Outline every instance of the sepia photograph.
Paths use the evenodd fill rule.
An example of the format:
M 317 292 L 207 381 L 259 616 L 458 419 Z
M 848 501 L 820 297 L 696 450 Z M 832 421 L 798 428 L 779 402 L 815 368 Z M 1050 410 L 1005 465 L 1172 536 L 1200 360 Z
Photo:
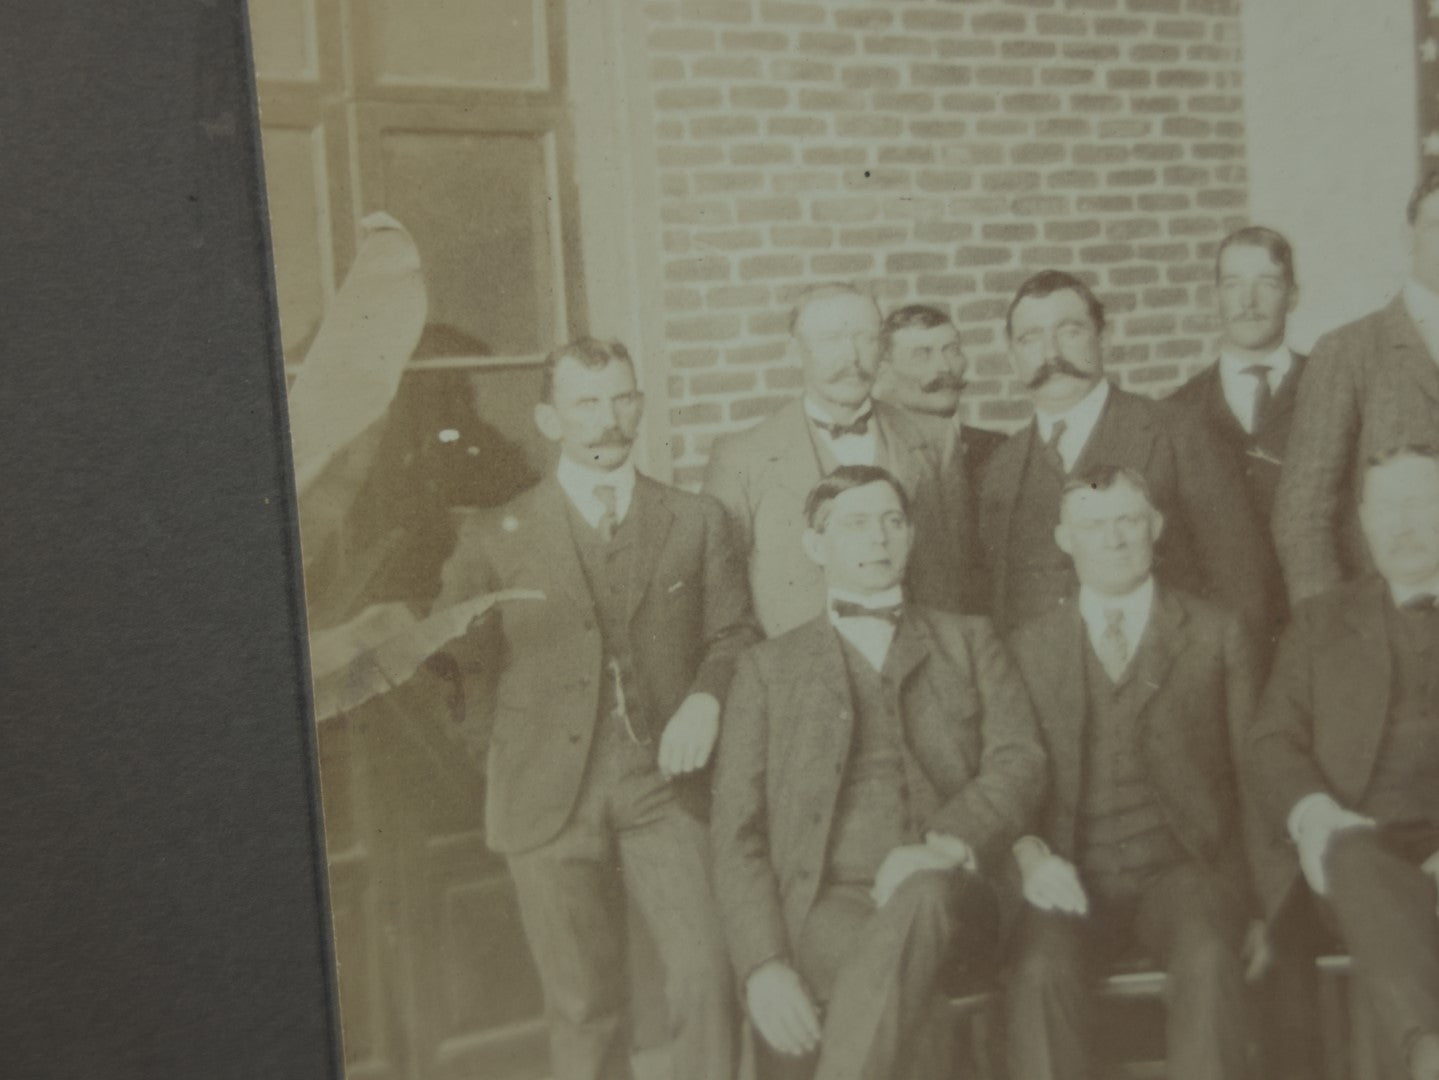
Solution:
M 1439 1080 L 1439 2 L 1421 0 L 248 0 L 294 471 L 344 1061 L 350 1080 Z

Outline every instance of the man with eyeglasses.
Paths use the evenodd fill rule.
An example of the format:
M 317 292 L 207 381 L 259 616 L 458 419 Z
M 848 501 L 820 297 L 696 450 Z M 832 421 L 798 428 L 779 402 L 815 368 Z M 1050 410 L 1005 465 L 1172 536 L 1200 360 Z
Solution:
M 952 507 L 966 502 L 950 496 L 956 486 L 965 489 L 962 473 L 953 482 L 945 478 L 944 449 L 908 411 L 872 398 L 879 360 L 881 317 L 873 298 L 848 285 L 829 284 L 804 292 L 792 310 L 786 355 L 803 373 L 804 393 L 752 428 L 714 440 L 702 489 L 726 505 L 749 562 L 749 577 L 755 611 L 767 635 L 774 636 L 807 621 L 823 608 L 823 573 L 805 557 L 799 540 L 804 531 L 803 500 L 815 483 L 842 465 L 881 466 L 897 477 L 911 503 L 916 542 L 908 581 L 916 597 L 939 608 L 958 609 L 964 604 L 965 566 L 972 553 L 957 533 Z
M 1070 600 L 1077 589 L 1073 563 L 1055 543 L 1061 493 L 1069 476 L 1103 466 L 1128 467 L 1144 477 L 1153 503 L 1167 523 L 1155 551 L 1158 570 L 1173 585 L 1232 608 L 1257 630 L 1264 620 L 1263 540 L 1234 465 L 1195 423 L 1171 419 L 1152 400 L 1123 390 L 1106 379 L 1103 367 L 1104 306 L 1082 280 L 1063 271 L 1045 270 L 1023 282 L 1007 310 L 1006 326 L 1011 364 L 1036 413 L 1033 421 L 1010 438 L 992 454 L 981 481 L 979 529 L 993 596 L 990 611 L 1001 630 L 1009 630 Z
M 733 1080 L 734 1000 L 711 890 L 703 814 L 707 801 L 705 774 L 738 651 L 757 639 L 739 557 L 721 505 L 639 475 L 631 459 L 643 408 L 633 363 L 624 345 L 584 338 L 554 351 L 545 360 L 535 424 L 560 450 L 556 470 L 493 515 L 467 524 L 446 567 L 437 609 L 502 590 L 511 597 L 446 651 L 465 676 L 466 723 L 483 726 L 491 684 L 496 704 L 488 730 L 486 841 L 507 859 L 545 999 L 555 1080 L 627 1080 L 631 1075 L 623 898 L 628 894 L 653 936 L 665 974 L 674 1076 L 692 1080 Z
M 1252 790 L 1267 821 L 1273 871 L 1259 882 L 1272 918 L 1299 900 L 1313 900 L 1354 960 L 1354 977 L 1375 1011 L 1385 1054 L 1415 1080 L 1439 1080 L 1439 756 L 1439 450 L 1417 444 L 1385 452 L 1370 460 L 1360 480 L 1358 518 L 1376 571 L 1297 604 L 1248 739 L 1247 764 Z

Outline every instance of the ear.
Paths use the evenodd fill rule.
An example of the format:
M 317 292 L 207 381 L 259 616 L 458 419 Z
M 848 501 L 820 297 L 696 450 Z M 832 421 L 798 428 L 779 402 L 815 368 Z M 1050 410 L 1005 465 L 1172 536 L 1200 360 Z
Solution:
M 1151 543 L 1157 543 L 1163 533 L 1165 522 L 1163 514 L 1157 509 L 1151 509 Z
M 557 412 L 552 404 L 545 402 L 540 402 L 534 408 L 533 416 L 537 428 L 547 440 L 557 443 L 562 440 L 563 428 Z
M 802 546 L 808 558 L 818 566 L 823 569 L 826 565 L 822 535 L 818 532 L 811 528 L 806 528 L 801 537 Z
M 1295 309 L 1299 300 L 1300 294 L 1300 289 L 1297 283 L 1290 285 L 1288 296 L 1287 306 L 1286 311 L 1291 314 Z

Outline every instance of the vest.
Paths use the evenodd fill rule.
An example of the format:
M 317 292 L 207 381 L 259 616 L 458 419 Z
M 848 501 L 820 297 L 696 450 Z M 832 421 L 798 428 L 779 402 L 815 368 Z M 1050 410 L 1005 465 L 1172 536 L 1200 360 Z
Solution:
M 1084 644 L 1086 693 L 1088 713 L 1085 768 L 1078 817 L 1078 861 L 1088 883 L 1106 898 L 1133 893 L 1148 877 L 1185 859 L 1184 851 L 1168 824 L 1158 797 L 1148 778 L 1140 752 L 1138 725 L 1142 704 L 1141 684 L 1127 674 L 1117 686 L 1110 681 L 1085 634 Z M 1142 639 L 1139 648 L 1149 647 Z
M 1385 823 L 1422 820 L 1439 826 L 1439 668 L 1439 612 L 1419 613 L 1401 611 L 1386 603 L 1392 665 L 1390 702 L 1383 739 L 1362 805 L 1363 812 Z
M 566 498 L 571 531 L 595 607 L 601 635 L 605 669 L 602 674 L 599 717 L 613 717 L 623 730 L 628 718 L 628 728 L 639 741 L 651 738 L 651 718 L 646 704 L 648 696 L 639 679 L 629 627 L 628 615 L 633 597 L 645 586 L 645 570 L 636 561 L 638 534 L 633 502 L 610 542 L 604 541 Z M 611 669 L 618 669 L 620 680 L 617 688 Z
M 866 658 L 836 631 L 849 677 L 854 718 L 850 752 L 840 790 L 831 836 L 827 881 L 837 884 L 871 884 L 888 851 L 903 844 L 920 841 L 919 826 L 938 808 L 939 796 L 907 747 L 898 686 L 886 674 L 876 671 Z
M 1007 563 L 1004 610 L 996 613 L 1005 626 L 1012 627 L 1052 609 L 1060 599 L 1074 592 L 1077 584 L 1071 560 L 1056 545 L 1053 535 L 1059 520 L 1060 501 L 1066 477 L 1045 450 L 1036 426 L 1031 426 L 1029 451 L 1012 513 L 1004 557 Z

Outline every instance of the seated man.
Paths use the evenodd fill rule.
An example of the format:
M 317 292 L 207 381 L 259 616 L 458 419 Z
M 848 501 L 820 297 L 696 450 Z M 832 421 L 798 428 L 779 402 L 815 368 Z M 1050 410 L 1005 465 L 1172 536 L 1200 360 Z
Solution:
M 904 601 L 901 588 L 912 538 L 905 491 L 891 474 L 874 466 L 842 466 L 817 484 L 805 502 L 804 549 L 824 573 L 828 597 L 821 615 L 743 654 L 727 702 L 717 758 L 712 823 L 713 874 L 732 961 L 743 984 L 749 1017 L 762 1039 L 759 1054 L 765 1073 L 892 1080 L 913 1064 L 911 1052 L 940 975 L 954 954 L 980 956 L 993 938 L 998 906 L 988 875 L 1043 799 L 1044 763 L 1025 690 L 985 619 L 936 612 Z
M 1247 764 L 1252 786 L 1270 823 L 1276 868 L 1262 883 L 1268 911 L 1279 913 L 1301 874 L 1354 959 L 1356 976 L 1374 1005 L 1385 1047 L 1418 1080 L 1439 1079 L 1439 921 L 1436 917 L 1436 882 L 1439 878 L 1439 636 L 1439 450 L 1412 446 L 1372 460 L 1363 475 L 1358 517 L 1377 573 L 1337 587 L 1300 604 L 1284 637 L 1250 737 Z
M 1249 895 L 1231 747 L 1251 717 L 1256 687 L 1254 657 L 1237 616 L 1154 580 L 1153 551 L 1163 524 L 1139 472 L 1110 466 L 1076 478 L 1065 487 L 1055 540 L 1073 562 L 1080 583 L 1076 599 L 1020 627 L 1011 649 L 1031 695 L 1052 766 L 1052 788 L 1042 836 L 1025 836 L 1013 846 L 1028 907 L 1018 933 L 1017 954 L 1007 985 L 1010 1075 L 1027 1080 L 1089 1077 L 1087 1026 L 1090 977 L 1099 963 L 1134 943 L 1168 972 L 1167 1075 L 1172 1080 L 1236 1080 L 1246 1072 L 1245 973 L 1241 952 L 1249 919 Z

